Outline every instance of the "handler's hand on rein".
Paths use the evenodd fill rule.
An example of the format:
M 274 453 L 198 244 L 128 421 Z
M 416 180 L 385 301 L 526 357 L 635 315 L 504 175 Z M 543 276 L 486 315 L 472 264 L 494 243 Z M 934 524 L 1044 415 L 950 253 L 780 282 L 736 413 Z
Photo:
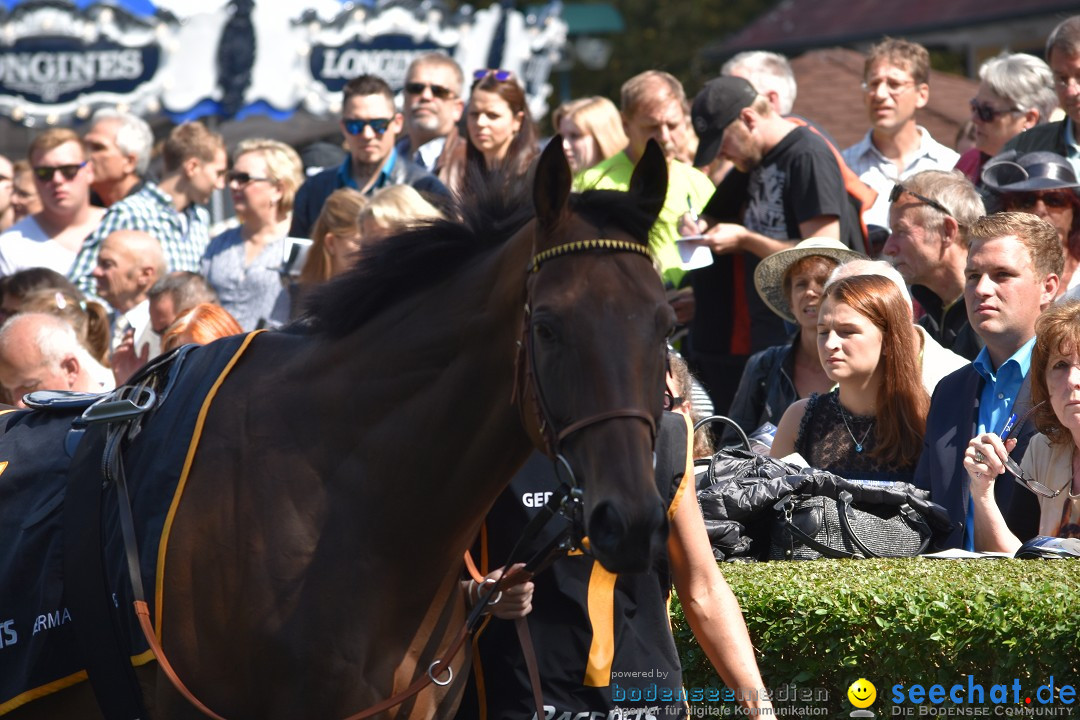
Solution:
M 526 572 L 523 563 L 519 563 L 510 567 L 505 582 L 500 586 L 501 596 L 496 595 L 497 601 L 489 604 L 488 609 L 493 616 L 502 619 L 516 619 L 528 615 L 532 609 L 532 600 L 534 589 L 534 584 L 531 580 L 531 574 Z M 479 597 L 481 593 L 485 593 L 488 585 L 481 587 L 470 581 L 475 587 L 470 588 L 470 599 Z M 485 580 L 497 580 L 502 577 L 503 569 L 499 569 L 485 575 Z
M 991 491 L 995 478 L 1006 471 L 1004 462 L 1011 450 L 1015 447 L 1017 440 L 1013 437 L 1003 443 L 998 434 L 988 433 L 983 433 L 971 440 L 964 454 L 963 464 L 972 482 L 972 492 L 982 494 Z

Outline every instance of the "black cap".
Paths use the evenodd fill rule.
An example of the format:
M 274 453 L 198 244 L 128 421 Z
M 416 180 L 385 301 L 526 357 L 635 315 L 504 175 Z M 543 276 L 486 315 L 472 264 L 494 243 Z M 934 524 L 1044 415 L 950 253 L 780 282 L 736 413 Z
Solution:
M 753 86 L 744 78 L 725 76 L 709 81 L 695 98 L 692 107 L 692 118 L 694 129 L 700 139 L 694 162 L 695 166 L 704 166 L 711 162 L 719 152 L 724 131 L 738 116 L 741 110 L 751 105 L 758 95 Z

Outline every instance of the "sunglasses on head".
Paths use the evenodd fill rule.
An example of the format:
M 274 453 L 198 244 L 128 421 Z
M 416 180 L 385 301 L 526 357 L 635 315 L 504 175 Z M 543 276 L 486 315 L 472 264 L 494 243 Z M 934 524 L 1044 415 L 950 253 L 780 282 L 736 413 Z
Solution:
M 432 96 L 441 100 L 448 100 L 456 97 L 456 93 L 452 90 L 444 86 L 428 83 L 410 82 L 405 84 L 404 88 L 406 93 L 419 96 L 423 94 L 425 90 L 430 88 Z
M 251 182 L 274 182 L 273 178 L 265 177 L 261 177 L 253 176 L 246 172 L 238 171 L 230 171 L 225 174 L 226 182 L 230 184 L 245 185 Z
M 1004 203 L 1008 208 L 1016 210 L 1029 210 L 1035 207 L 1040 199 L 1046 207 L 1060 209 L 1070 205 L 1070 199 L 1066 191 L 1043 191 L 1041 192 L 1018 192 L 1008 194 L 1004 199 Z
M 370 127 L 376 135 L 381 136 L 386 133 L 393 119 L 391 118 L 365 119 L 344 119 L 343 123 L 346 130 L 350 135 L 359 135 L 363 133 L 365 127 Z
M 1002 110 L 996 109 L 988 103 L 980 103 L 973 98 L 970 102 L 970 107 L 972 112 L 977 118 L 983 122 L 991 122 L 998 116 L 1014 112 L 1020 112 L 1019 108 L 1010 108 Z
M 954 217 L 952 213 L 942 204 L 934 200 L 920 194 L 911 191 L 897 182 L 890 193 L 889 202 L 894 203 L 905 193 L 928 205 L 950 217 Z
M 505 82 L 509 80 L 513 77 L 513 73 L 511 71 L 500 69 L 482 69 L 474 71 L 474 79 L 477 81 L 483 80 L 489 77 L 494 77 L 495 80 L 501 82 Z
M 58 170 L 65 180 L 72 180 L 79 172 L 84 167 L 88 164 L 88 160 L 78 164 L 68 164 L 56 166 L 38 166 L 33 168 L 32 171 L 38 179 L 44 182 L 50 182 Z

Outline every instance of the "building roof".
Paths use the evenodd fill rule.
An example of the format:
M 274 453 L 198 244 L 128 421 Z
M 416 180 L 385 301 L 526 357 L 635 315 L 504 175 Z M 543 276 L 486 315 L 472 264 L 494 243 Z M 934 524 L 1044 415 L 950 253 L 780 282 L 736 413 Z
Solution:
M 1077 13 L 1077 0 L 948 0 L 909 0 L 903 3 L 885 3 L 878 0 L 782 0 L 771 9 L 731 37 L 706 50 L 705 55 L 711 59 L 728 56 L 744 50 L 771 50 L 790 54 L 808 48 L 876 41 L 884 35 L 909 38 L 921 34 L 937 34 L 952 29 L 1010 22 L 1034 16 L 1060 14 L 1060 19 Z
M 793 113 L 813 121 L 828 132 L 841 150 L 860 140 L 870 127 L 861 87 L 865 55 L 842 47 L 808 52 L 791 61 L 798 87 Z M 969 100 L 976 94 L 978 82 L 953 74 L 931 71 L 929 101 L 927 106 L 918 112 L 917 120 L 938 141 L 952 148 L 957 132 L 970 117 Z

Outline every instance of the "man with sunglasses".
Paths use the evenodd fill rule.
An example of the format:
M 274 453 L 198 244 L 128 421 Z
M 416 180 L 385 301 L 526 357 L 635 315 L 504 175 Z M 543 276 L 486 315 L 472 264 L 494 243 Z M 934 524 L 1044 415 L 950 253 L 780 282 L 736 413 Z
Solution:
M 1025 414 L 1032 404 L 1030 370 L 1037 318 L 1054 300 L 1064 259 L 1057 233 L 1050 224 L 1028 213 L 998 213 L 976 220 L 968 229 L 969 246 L 965 270 L 964 298 L 970 324 L 986 345 L 972 363 L 943 378 L 935 389 L 926 422 L 924 446 L 913 483 L 931 492 L 931 500 L 945 507 L 956 526 L 944 546 L 974 550 L 974 506 L 964 462 L 970 439 L 985 433 L 1003 434 L 1007 430 L 1017 441 L 1014 453 L 1021 458 L 1036 428 L 1033 420 Z M 995 498 L 1012 533 L 1026 541 L 1038 531 L 1039 510 L 1035 496 L 1012 483 L 996 483 Z M 1014 414 L 1024 422 L 1009 421 Z
M 918 173 L 895 185 L 890 195 L 889 224 L 891 231 L 881 253 L 901 274 L 925 313 L 916 321 L 933 339 L 946 348 L 972 362 L 984 345 L 969 323 L 963 295 L 965 270 L 968 251 L 967 228 L 986 213 L 983 201 L 970 181 L 954 172 L 930 170 Z
M 1006 143 L 1005 150 L 1014 150 L 1021 154 L 1036 151 L 1052 151 L 1068 159 L 1076 174 L 1080 174 L 1080 75 L 1080 15 L 1068 18 L 1057 25 L 1048 37 L 1046 44 L 1046 59 L 1053 76 L 1053 85 L 1060 105 L 1067 117 L 1060 121 L 1037 125 L 1017 135 Z
M 117 230 L 127 230 L 147 233 L 158 240 L 164 253 L 168 270 L 199 271 L 202 254 L 209 242 L 210 215 L 206 206 L 215 191 L 223 188 L 227 159 L 224 141 L 221 135 L 210 130 L 197 121 L 176 126 L 170 133 L 163 147 L 164 174 L 158 183 L 146 181 L 141 189 L 109 207 L 99 225 L 85 242 L 68 276 L 87 294 L 97 297 L 97 286 L 92 276 L 104 239 Z
M 844 161 L 868 185 L 878 192 L 877 202 L 862 215 L 866 226 L 888 227 L 888 199 L 893 184 L 923 170 L 951 170 L 959 158 L 957 153 L 934 140 L 926 129 L 916 123 L 916 111 L 928 104 L 930 63 L 928 51 L 921 45 L 905 40 L 887 39 L 872 48 L 865 62 L 863 83 L 864 99 L 872 126 L 863 139 L 842 152 Z
M 406 76 L 403 111 L 405 136 L 398 141 L 396 149 L 399 154 L 412 160 L 438 177 L 444 184 L 448 184 L 452 162 L 457 153 L 464 153 L 463 138 L 457 127 L 464 109 L 462 93 L 464 83 L 462 70 L 453 59 L 442 53 L 430 53 L 418 57 L 409 66 Z
M 336 190 L 347 186 L 369 196 L 384 187 L 406 184 L 426 195 L 448 197 L 449 192 L 443 183 L 429 172 L 395 150 L 395 142 L 403 127 L 403 116 L 396 111 L 393 91 L 383 79 L 372 75 L 361 75 L 347 82 L 343 90 L 341 129 L 344 134 L 348 155 L 340 166 L 327 169 L 309 178 L 297 192 L 289 236 L 308 237 L 326 199 Z
M 32 141 L 28 154 L 34 182 L 42 204 L 41 211 L 16 223 L 0 236 L 0 277 L 31 267 L 46 267 L 65 275 L 69 271 L 85 239 L 101 221 L 104 211 L 90 205 L 90 188 L 95 177 L 81 139 L 72 130 L 57 128 L 44 131 Z

